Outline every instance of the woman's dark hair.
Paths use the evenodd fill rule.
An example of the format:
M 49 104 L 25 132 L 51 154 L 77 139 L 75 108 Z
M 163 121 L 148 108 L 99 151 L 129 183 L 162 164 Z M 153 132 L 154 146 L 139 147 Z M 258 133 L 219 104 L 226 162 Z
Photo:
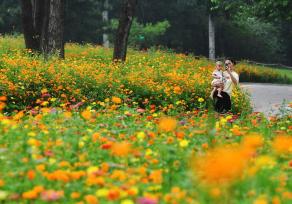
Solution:
M 225 59 L 228 60 L 232 62 L 234 66 L 235 65 L 237 64 L 236 60 L 229 58 Z

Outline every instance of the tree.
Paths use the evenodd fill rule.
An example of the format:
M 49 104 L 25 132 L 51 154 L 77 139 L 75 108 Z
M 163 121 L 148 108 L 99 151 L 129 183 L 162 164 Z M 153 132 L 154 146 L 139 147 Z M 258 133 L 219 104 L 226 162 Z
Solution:
M 135 9 L 137 4 L 137 0 L 124 0 L 122 7 L 122 11 L 119 20 L 119 25 L 117 31 L 114 49 L 113 59 L 116 60 L 120 60 L 124 61 L 126 60 L 127 46 L 128 38 L 134 16 Z
M 108 15 L 109 4 L 108 0 L 105 0 L 104 5 L 104 10 L 102 14 L 102 18 L 104 23 L 105 23 L 103 36 L 103 45 L 104 47 L 109 48 L 109 35 L 108 37 L 107 29 L 106 29 L 108 25 L 109 21 L 109 13 Z
M 215 49 L 215 29 L 214 18 L 213 20 L 214 15 L 212 11 L 211 6 L 209 6 L 209 11 L 208 22 L 209 44 L 209 58 L 213 60 L 215 60 L 216 56 Z M 211 5 L 211 2 L 210 3 Z
M 26 47 L 27 49 L 31 49 L 37 52 L 41 52 L 46 58 L 50 55 L 54 54 L 58 54 L 60 58 L 64 58 L 64 42 L 63 38 L 64 28 L 64 0 L 30 0 L 32 1 L 25 0 L 21 0 L 22 19 L 23 31 Z

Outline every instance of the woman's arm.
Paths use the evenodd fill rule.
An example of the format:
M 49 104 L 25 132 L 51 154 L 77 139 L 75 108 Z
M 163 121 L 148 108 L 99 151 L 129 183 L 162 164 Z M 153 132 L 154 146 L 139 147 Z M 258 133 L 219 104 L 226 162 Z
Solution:
M 227 71 L 231 78 L 232 82 L 236 85 L 238 85 L 238 79 L 234 77 L 230 70 L 231 69 L 227 69 Z

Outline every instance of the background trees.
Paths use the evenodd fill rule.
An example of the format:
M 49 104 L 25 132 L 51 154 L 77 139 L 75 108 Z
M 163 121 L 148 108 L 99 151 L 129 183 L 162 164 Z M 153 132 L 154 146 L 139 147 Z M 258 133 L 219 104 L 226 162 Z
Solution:
M 213 20 L 215 27 L 215 45 L 216 57 L 228 56 L 238 59 L 249 59 L 264 62 L 283 63 L 292 65 L 292 19 L 292 2 L 287 0 L 274 1 L 268 0 L 215 0 L 215 7 Z M 171 48 L 178 52 L 192 53 L 196 55 L 209 56 L 209 38 L 208 27 L 209 5 L 207 0 L 148 0 L 146 1 L 139 1 L 136 8 L 135 16 L 137 25 L 155 24 L 166 20 L 169 24 L 163 35 L 156 35 L 156 37 L 150 40 L 148 36 L 143 35 L 145 44 L 142 46 L 149 47 L 159 44 L 161 48 Z M 109 29 L 111 27 L 110 22 L 113 19 L 119 19 L 121 10 L 121 0 L 108 0 L 108 13 L 109 21 L 102 21 L 102 13 L 105 9 L 104 4 L 106 0 L 97 1 L 95 0 L 70 0 L 65 3 L 66 16 L 65 17 L 64 40 L 67 42 L 92 43 L 103 44 L 103 34 L 108 34 L 114 37 L 114 31 Z M 20 14 L 21 16 L 20 0 L 0 1 L 0 33 L 20 33 L 22 30 Z M 141 42 L 139 39 L 141 33 L 134 31 L 130 36 L 131 45 L 140 48 Z M 113 38 L 109 44 L 113 46 Z
M 116 33 L 115 39 L 114 50 L 113 59 L 116 60 L 120 60 L 125 61 L 126 57 L 127 48 L 128 38 L 133 20 L 136 7 L 137 3 L 137 0 L 123 0 L 123 6 L 122 4 L 119 20 L 119 24 Z
M 20 0 L 21 8 L 21 12 L 23 31 L 26 47 L 26 48 L 43 53 L 46 59 L 48 55 L 54 54 L 58 54 L 62 59 L 64 56 L 64 41 L 63 37 L 64 31 L 64 0 L 34 0 L 30 1 L 26 0 Z

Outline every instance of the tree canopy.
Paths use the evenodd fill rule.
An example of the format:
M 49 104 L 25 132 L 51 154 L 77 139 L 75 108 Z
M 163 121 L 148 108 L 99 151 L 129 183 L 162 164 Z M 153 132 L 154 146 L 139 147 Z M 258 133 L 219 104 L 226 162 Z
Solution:
M 189 53 L 202 56 L 208 56 L 208 14 L 210 11 L 214 13 L 214 19 L 216 27 L 216 57 L 228 56 L 237 59 L 248 59 L 263 62 L 272 63 L 280 63 L 292 65 L 292 42 L 288 39 L 292 39 L 292 2 L 288 0 L 270 1 L 272 0 L 211 0 L 207 1 L 203 0 L 148 0 L 138 2 L 135 14 L 136 19 L 134 23 L 136 27 L 150 25 L 155 25 L 161 22 L 168 22 L 167 29 L 161 34 L 153 38 L 143 35 L 146 43 L 144 47 L 159 46 L 161 48 L 172 49 L 178 52 Z M 86 0 L 71 0 L 66 2 L 65 7 L 66 11 L 65 24 L 65 42 L 94 43 L 102 44 L 102 34 L 107 31 L 112 37 L 114 34 L 110 24 L 106 24 L 102 20 L 102 12 L 104 9 L 104 1 Z M 13 34 L 22 32 L 20 13 L 20 5 L 18 0 L 0 1 L 0 34 Z M 110 0 L 109 11 L 109 20 L 119 19 L 121 5 L 121 1 L 115 0 Z M 139 37 L 141 33 L 134 29 L 130 37 L 130 44 L 139 47 Z M 147 30 L 152 32 L 152 26 Z M 143 32 L 146 32 L 145 27 Z

